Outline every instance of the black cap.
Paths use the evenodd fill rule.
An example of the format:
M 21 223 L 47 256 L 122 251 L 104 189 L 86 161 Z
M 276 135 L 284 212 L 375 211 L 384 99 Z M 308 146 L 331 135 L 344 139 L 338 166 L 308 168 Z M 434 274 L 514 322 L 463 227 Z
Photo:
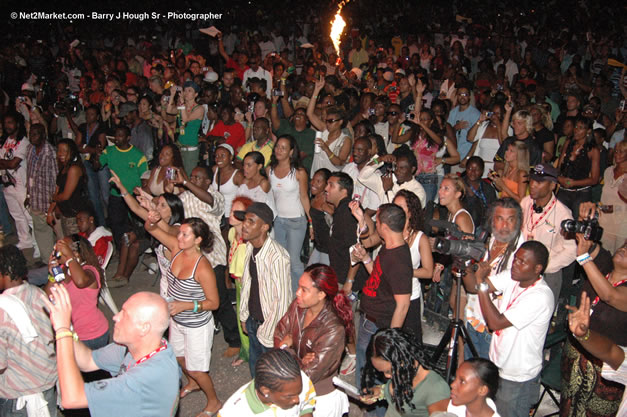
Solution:
M 247 208 L 246 213 L 254 214 L 267 224 L 272 226 L 274 217 L 273 211 L 271 209 L 267 204 L 259 202 L 254 202 Z
M 541 182 L 544 181 L 551 181 L 557 184 L 558 180 L 558 174 L 559 176 L 557 169 L 553 165 L 549 164 L 538 164 L 533 167 L 530 172 L 530 179 Z

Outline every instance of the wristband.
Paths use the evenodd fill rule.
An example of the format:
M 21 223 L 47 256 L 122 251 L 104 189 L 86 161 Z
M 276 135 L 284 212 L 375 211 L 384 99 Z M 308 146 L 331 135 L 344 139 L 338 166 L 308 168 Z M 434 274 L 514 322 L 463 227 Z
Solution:
M 581 265 L 587 261 L 591 259 L 591 258 L 590 254 L 586 252 L 586 253 L 583 254 L 576 257 L 577 262 Z
M 63 331 L 61 332 L 57 332 L 55 338 L 57 341 L 64 338 L 68 337 L 72 337 L 74 341 L 75 340 L 78 340 L 78 336 L 75 332 L 67 331 Z
M 75 259 L 73 258 L 69 258 L 65 263 L 66 268 L 69 268 L 69 264 L 73 261 L 75 261 Z
M 372 262 L 372 259 L 370 258 L 366 261 L 362 261 L 364 265 L 366 265 Z
M 591 258 L 590 258 L 588 258 L 578 263 L 582 266 L 583 266 L 588 263 L 593 261 L 592 260 Z
M 354 283 L 354 279 L 348 279 L 347 278 L 346 283 L 350 283 L 350 284 Z
M 123 198 L 128 195 L 128 192 L 124 192 L 126 193 L 122 193 L 119 195 Z
M 193 303 L 194 305 L 193 312 L 196 313 L 199 311 L 199 305 L 198 301 L 194 300 Z
M 56 283 L 56 281 L 53 276 L 49 274 L 48 277 L 48 281 L 52 283 Z
M 64 329 L 68 331 L 70 331 L 72 330 L 68 327 L 58 327 L 60 328 L 54 329 L 55 333 L 59 332 L 59 331 Z

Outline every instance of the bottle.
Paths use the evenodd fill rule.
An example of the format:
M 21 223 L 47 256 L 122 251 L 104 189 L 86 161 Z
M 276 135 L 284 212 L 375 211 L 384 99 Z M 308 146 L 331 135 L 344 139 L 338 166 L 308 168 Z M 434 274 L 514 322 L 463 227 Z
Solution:
M 54 261 L 51 261 L 52 266 L 51 270 L 53 279 L 57 283 L 61 282 L 65 280 L 65 276 L 64 272 L 62 268 L 58 263 L 56 259 L 52 260 Z
M 319 153 L 321 152 L 321 148 L 319 144 L 317 143 L 315 143 L 314 150 L 315 153 Z M 315 135 L 315 139 L 322 139 L 322 132 L 318 131 L 316 131 Z

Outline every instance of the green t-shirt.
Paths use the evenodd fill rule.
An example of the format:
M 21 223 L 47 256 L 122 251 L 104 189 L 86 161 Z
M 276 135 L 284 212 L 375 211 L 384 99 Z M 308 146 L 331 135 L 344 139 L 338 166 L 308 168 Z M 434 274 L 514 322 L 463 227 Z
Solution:
M 403 413 L 399 413 L 392 400 L 390 393 L 390 381 L 385 385 L 384 390 L 385 398 L 388 403 L 387 411 L 384 417 L 429 417 L 428 407 L 442 400 L 450 398 L 450 388 L 443 378 L 434 371 L 430 371 L 427 375 L 414 389 L 412 404 L 416 407 L 413 409 L 406 404 L 403 408 Z
M 135 187 L 141 187 L 141 176 L 147 169 L 147 162 L 143 153 L 137 148 L 131 145 L 128 149 L 122 150 L 115 146 L 108 146 L 100 156 L 99 160 L 102 167 L 106 165 L 117 174 L 125 188 L 132 193 Z M 110 191 L 111 195 L 120 197 L 120 193 L 116 186 L 111 186 Z
M 313 159 L 314 149 L 315 131 L 309 127 L 300 132 L 299 133 L 287 119 L 281 119 L 279 128 L 277 129 L 275 133 L 277 137 L 283 135 L 288 134 L 294 137 L 299 147 L 300 151 L 305 153 L 306 157 L 300 161 L 309 176 Z

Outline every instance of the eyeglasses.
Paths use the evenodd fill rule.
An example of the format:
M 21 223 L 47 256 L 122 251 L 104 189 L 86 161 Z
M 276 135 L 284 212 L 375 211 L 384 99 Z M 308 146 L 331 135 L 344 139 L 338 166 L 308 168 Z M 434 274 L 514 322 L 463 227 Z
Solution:
M 469 96 L 469 93 L 462 93 L 458 94 L 460 97 L 465 97 Z
M 389 116 L 396 116 L 400 114 L 400 112 L 392 111 L 390 111 L 386 113 Z
M 326 122 L 327 124 L 332 123 L 343 120 L 341 119 L 326 119 Z

